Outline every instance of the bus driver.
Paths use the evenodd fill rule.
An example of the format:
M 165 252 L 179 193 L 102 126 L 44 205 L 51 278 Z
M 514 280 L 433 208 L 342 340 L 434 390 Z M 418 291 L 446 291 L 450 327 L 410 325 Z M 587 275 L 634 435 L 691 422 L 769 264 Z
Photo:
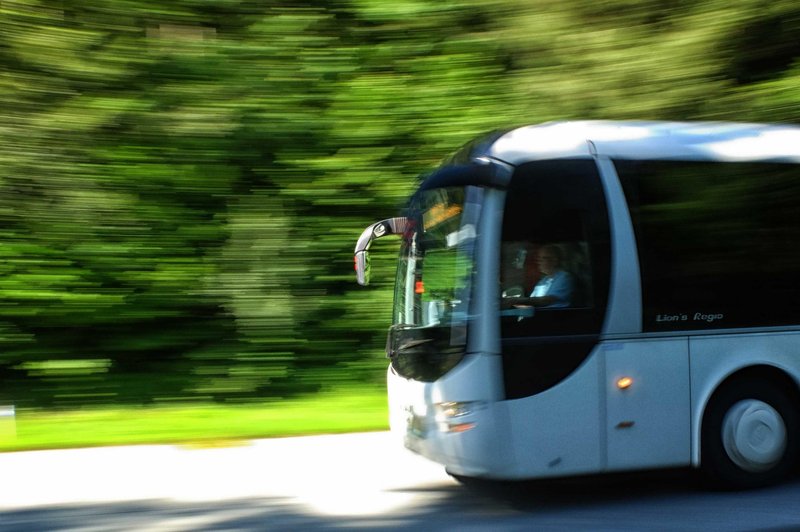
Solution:
M 537 256 L 537 265 L 543 276 L 534 287 L 529 297 L 523 297 L 507 298 L 504 302 L 503 308 L 530 306 L 552 308 L 563 308 L 571 306 L 575 290 L 575 281 L 570 273 L 562 268 L 563 260 L 563 254 L 558 246 L 550 244 L 542 246 L 539 250 Z

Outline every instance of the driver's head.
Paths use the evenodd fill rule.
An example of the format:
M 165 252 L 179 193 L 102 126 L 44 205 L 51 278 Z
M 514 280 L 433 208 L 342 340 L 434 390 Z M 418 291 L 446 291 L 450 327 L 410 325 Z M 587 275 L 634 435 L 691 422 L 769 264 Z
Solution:
M 550 275 L 556 272 L 561 267 L 562 257 L 560 250 L 556 245 L 545 245 L 539 249 L 537 256 L 537 262 L 539 270 L 546 275 Z

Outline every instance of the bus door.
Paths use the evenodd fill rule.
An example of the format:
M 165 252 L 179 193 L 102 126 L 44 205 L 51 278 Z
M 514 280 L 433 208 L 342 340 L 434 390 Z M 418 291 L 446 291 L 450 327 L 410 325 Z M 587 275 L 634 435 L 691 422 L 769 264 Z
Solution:
M 525 450 L 516 457 L 520 476 L 554 476 L 592 471 L 602 468 L 605 460 L 603 434 L 603 393 L 600 388 L 601 358 L 592 355 L 600 350 L 599 340 L 608 295 L 610 262 L 609 223 L 603 190 L 595 160 L 579 159 L 535 161 L 518 166 L 509 184 L 503 216 L 500 269 L 500 320 L 504 393 L 512 427 L 512 448 Z

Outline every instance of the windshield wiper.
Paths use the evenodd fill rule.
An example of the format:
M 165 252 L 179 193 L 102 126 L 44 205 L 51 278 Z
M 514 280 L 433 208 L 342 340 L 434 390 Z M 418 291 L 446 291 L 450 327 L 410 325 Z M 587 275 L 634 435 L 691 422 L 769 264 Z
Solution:
M 391 358 L 402 352 L 410 350 L 433 341 L 433 338 L 401 339 L 397 339 L 397 341 L 392 341 L 392 336 L 390 335 L 387 342 L 387 350 L 386 348 L 387 358 Z
M 432 339 L 419 339 L 417 340 L 409 340 L 402 344 L 397 347 L 395 351 L 403 351 L 417 346 L 422 344 L 427 343 L 432 341 Z

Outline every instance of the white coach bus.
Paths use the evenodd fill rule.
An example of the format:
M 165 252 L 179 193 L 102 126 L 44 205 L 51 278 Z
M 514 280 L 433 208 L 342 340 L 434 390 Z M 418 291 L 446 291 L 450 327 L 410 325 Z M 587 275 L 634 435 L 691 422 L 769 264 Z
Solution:
M 608 122 L 559 122 L 525 127 L 490 135 L 466 146 L 423 180 L 403 216 L 372 224 L 363 232 L 354 252 L 359 283 L 369 282 L 368 249 L 373 239 L 393 234 L 401 238 L 393 317 L 387 343 L 390 426 L 408 448 L 443 465 L 454 476 L 499 479 L 543 478 L 643 469 L 693 466 L 731 487 L 754 487 L 785 479 L 797 466 L 800 398 L 800 127 L 725 123 Z

